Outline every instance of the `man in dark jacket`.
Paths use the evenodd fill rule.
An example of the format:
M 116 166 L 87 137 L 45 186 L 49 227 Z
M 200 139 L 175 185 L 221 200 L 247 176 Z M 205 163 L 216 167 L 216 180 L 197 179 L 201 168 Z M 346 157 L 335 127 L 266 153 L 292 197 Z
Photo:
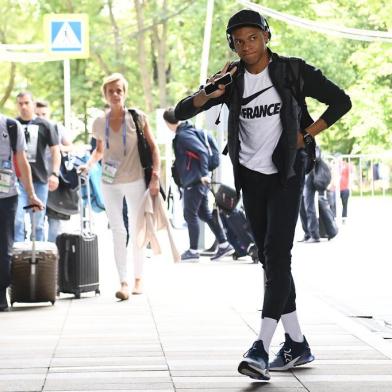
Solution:
M 216 91 L 207 96 L 203 88 L 178 103 L 175 110 L 175 117 L 184 120 L 223 102 L 229 107 L 228 128 L 228 150 L 232 162 L 236 188 L 238 192 L 242 189 L 244 206 L 253 232 L 266 275 L 266 281 L 260 334 L 239 365 L 239 372 L 252 378 L 266 380 L 270 379 L 269 370 L 285 370 L 312 361 L 314 357 L 302 332 L 297 318 L 294 281 L 291 272 L 291 253 L 305 171 L 304 162 L 304 146 L 313 144 L 315 136 L 333 124 L 351 108 L 350 98 L 337 86 L 316 69 L 301 59 L 284 58 L 266 48 L 271 36 L 268 24 L 264 17 L 252 10 L 243 10 L 230 17 L 226 32 L 230 48 L 238 54 L 240 61 L 233 64 L 226 64 L 223 70 L 208 80 L 212 83 L 228 71 L 234 79 L 228 86 L 218 85 Z M 281 318 L 285 332 L 285 343 L 274 359 L 269 363 L 269 346 L 277 325 Z M 305 97 L 312 97 L 329 106 L 317 121 L 313 121 L 306 108 Z
M 24 133 L 20 123 L 4 116 L 0 112 L 0 218 L 0 311 L 6 310 L 8 306 L 6 291 L 11 281 L 11 261 L 12 249 L 14 241 L 14 226 L 15 218 L 18 202 L 18 190 L 16 172 L 17 167 L 19 170 L 19 180 L 22 184 L 28 196 L 26 202 L 22 207 L 29 205 L 35 206 L 34 211 L 41 211 L 45 208 L 41 201 L 37 196 L 34 189 L 30 166 L 28 162 L 25 150 L 26 146 Z
M 197 250 L 200 230 L 199 225 L 199 218 L 207 223 L 211 230 L 214 234 L 219 245 L 217 250 L 210 260 L 217 260 L 223 257 L 235 253 L 233 247 L 228 243 L 224 232 L 218 221 L 214 219 L 208 205 L 208 186 L 210 183 L 208 164 L 208 152 L 207 147 L 202 141 L 202 136 L 196 134 L 201 131 L 195 129 L 189 122 L 181 122 L 175 117 L 173 108 L 168 108 L 163 115 L 164 120 L 170 129 L 176 133 L 176 135 L 173 140 L 173 148 L 175 156 L 175 168 L 184 191 L 184 218 L 187 223 L 190 243 L 190 248 L 182 254 L 181 261 L 198 261 L 200 256 Z

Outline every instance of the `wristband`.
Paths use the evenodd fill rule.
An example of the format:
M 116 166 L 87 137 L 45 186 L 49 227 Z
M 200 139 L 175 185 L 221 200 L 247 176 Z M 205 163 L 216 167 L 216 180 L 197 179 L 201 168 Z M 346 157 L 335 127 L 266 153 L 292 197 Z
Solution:
M 305 131 L 301 131 L 301 132 L 303 136 L 304 144 L 306 145 L 310 145 L 314 143 L 315 141 L 314 137 L 309 133 Z
M 53 172 L 50 174 L 56 177 L 59 178 L 59 174 L 55 172 Z

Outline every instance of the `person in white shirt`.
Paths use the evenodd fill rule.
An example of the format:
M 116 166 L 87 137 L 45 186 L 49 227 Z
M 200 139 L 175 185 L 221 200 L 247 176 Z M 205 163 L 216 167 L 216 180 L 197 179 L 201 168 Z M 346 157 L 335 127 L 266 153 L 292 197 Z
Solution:
M 115 294 L 118 299 L 125 300 L 129 298 L 128 281 L 128 259 L 126 241 L 126 231 L 123 220 L 123 202 L 124 196 L 128 207 L 128 216 L 134 271 L 134 286 L 131 294 L 140 294 L 142 290 L 142 283 L 144 256 L 144 249 L 138 248 L 136 240 L 136 217 L 146 186 L 144 171 L 140 161 L 136 130 L 136 125 L 132 116 L 125 106 L 128 88 L 128 83 L 122 74 L 116 73 L 105 78 L 102 87 L 102 92 L 111 110 L 94 120 L 93 127 L 93 135 L 96 140 L 96 146 L 87 164 L 81 167 L 81 171 L 88 171 L 91 166 L 102 159 L 102 191 L 105 204 L 105 208 L 113 235 L 114 254 L 120 281 L 120 288 Z M 146 115 L 140 111 L 137 111 L 139 126 L 143 131 L 151 150 L 152 156 L 152 175 L 148 187 L 152 196 L 157 196 L 159 189 L 160 161 L 159 150 L 153 135 Z

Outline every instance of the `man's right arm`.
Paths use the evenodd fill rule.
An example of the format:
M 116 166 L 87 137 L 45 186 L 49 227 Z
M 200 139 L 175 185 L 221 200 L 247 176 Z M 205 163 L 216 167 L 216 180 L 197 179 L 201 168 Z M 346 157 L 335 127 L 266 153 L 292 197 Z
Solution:
M 176 105 L 175 110 L 175 117 L 179 120 L 186 120 L 193 117 L 202 112 L 210 108 L 223 102 L 223 97 L 212 99 L 204 95 L 204 91 L 201 89 L 192 95 L 187 97 L 183 99 Z
M 34 205 L 40 210 L 44 209 L 44 205 L 42 203 L 37 197 L 34 190 L 31 171 L 30 165 L 27 159 L 25 151 L 18 151 L 15 153 L 15 157 L 20 173 L 20 179 L 28 196 L 30 205 Z
M 223 85 L 218 85 L 218 89 L 211 94 L 207 96 L 204 91 L 204 86 L 200 87 L 200 89 L 192 95 L 187 97 L 182 100 L 176 105 L 175 112 L 175 117 L 180 120 L 185 120 L 195 116 L 195 115 L 212 107 L 220 104 L 225 102 L 226 94 L 226 87 Z M 237 70 L 237 66 L 232 67 L 229 71 L 230 63 L 227 63 L 222 70 L 222 71 L 216 74 L 208 80 L 208 83 L 212 83 L 223 75 L 227 72 L 231 72 L 232 77 Z M 227 89 L 230 90 L 231 86 L 228 86 Z

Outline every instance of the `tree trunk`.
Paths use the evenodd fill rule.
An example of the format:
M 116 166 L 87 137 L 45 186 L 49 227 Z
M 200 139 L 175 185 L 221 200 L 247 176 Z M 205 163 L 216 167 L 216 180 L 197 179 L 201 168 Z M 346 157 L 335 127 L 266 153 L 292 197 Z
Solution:
M 146 52 L 145 45 L 145 35 L 143 31 L 144 27 L 144 22 L 143 7 L 139 0 L 134 0 L 136 12 L 137 21 L 138 29 L 140 33 L 137 37 L 138 53 L 138 59 L 139 69 L 141 76 L 143 87 L 145 102 L 146 106 L 145 111 L 151 113 L 153 109 L 152 88 L 150 75 L 149 68 L 147 62 Z
M 124 59 L 122 42 L 120 34 L 120 30 L 115 19 L 113 12 L 113 4 L 112 0 L 108 0 L 108 3 L 110 19 L 114 36 L 115 59 L 116 64 L 117 63 L 119 71 L 123 74 L 125 74 L 126 70 L 123 60 Z
M 12 62 L 10 66 L 10 70 L 8 84 L 6 88 L 3 96 L 0 101 L 0 107 L 2 108 L 10 96 L 13 90 L 14 86 L 16 70 L 16 64 Z
M 165 108 L 167 100 L 166 101 L 167 96 L 166 89 L 167 82 L 166 73 L 166 56 L 167 48 L 166 44 L 167 32 L 167 24 L 166 19 L 163 19 L 160 30 L 161 30 L 161 38 L 159 35 L 159 25 L 156 23 L 154 23 L 153 30 L 153 39 L 154 45 L 157 51 L 157 70 L 158 76 L 159 98 L 159 104 L 161 108 Z M 162 8 L 162 12 L 164 16 L 166 16 L 167 10 L 167 0 L 163 0 Z

